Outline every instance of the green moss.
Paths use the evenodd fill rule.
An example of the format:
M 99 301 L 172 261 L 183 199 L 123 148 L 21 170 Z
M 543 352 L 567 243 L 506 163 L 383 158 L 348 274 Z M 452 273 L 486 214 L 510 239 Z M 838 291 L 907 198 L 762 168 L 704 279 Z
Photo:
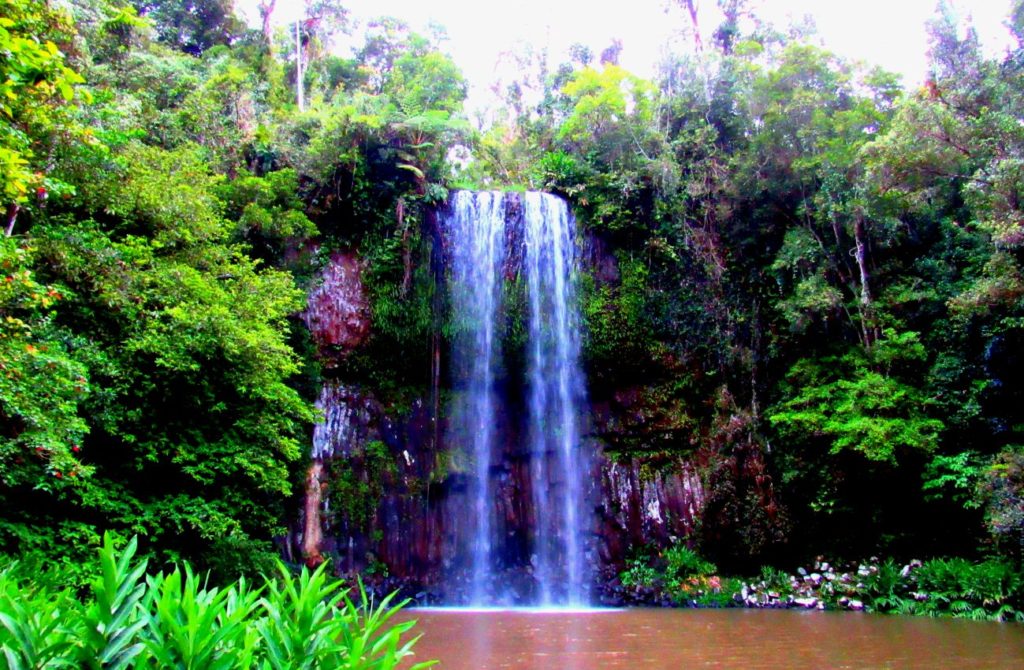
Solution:
M 604 376 L 618 376 L 618 372 L 624 370 L 644 370 L 649 367 L 657 348 L 654 326 L 650 318 L 652 312 L 648 284 L 649 271 L 643 262 L 621 255 L 619 262 L 621 280 L 618 286 L 598 285 L 592 276 L 584 273 L 579 277 L 579 283 L 585 336 L 582 350 L 584 361 L 593 373 Z
M 449 452 L 439 452 L 435 454 L 434 466 L 429 475 L 429 480 L 431 483 L 438 482 L 444 482 L 448 477 L 451 472 L 451 456 Z
M 348 457 L 336 458 L 329 462 L 329 493 L 334 524 L 367 531 L 371 528 L 378 508 L 391 482 L 397 478 L 398 468 L 394 458 L 383 442 L 375 440 L 354 448 Z
M 364 286 L 370 299 L 373 327 L 376 335 L 387 337 L 398 345 L 407 345 L 411 342 L 421 340 L 433 332 L 434 322 L 433 302 L 435 286 L 429 271 L 431 246 L 420 234 L 418 223 L 408 214 L 404 230 L 394 230 L 384 235 L 367 238 L 361 252 L 368 265 L 364 277 Z

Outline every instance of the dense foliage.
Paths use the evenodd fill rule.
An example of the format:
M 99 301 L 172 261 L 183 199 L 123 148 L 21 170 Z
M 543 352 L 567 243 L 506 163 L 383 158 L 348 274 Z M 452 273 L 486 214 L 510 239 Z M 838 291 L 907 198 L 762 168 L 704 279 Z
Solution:
M 546 55 L 522 54 L 519 79 L 503 83 L 492 124 L 475 132 L 463 116 L 466 82 L 435 36 L 419 36 L 395 18 L 366 24 L 351 57 L 331 53 L 332 37 L 351 28 L 342 4 L 311 2 L 299 38 L 271 28 L 272 2 L 263 4 L 264 29 L 252 31 L 235 18 L 230 2 L 0 0 L 0 207 L 4 214 L 0 261 L 0 552 L 84 586 L 100 528 L 139 542 L 160 563 L 188 560 L 220 577 L 268 569 L 300 478 L 320 371 L 300 318 L 304 292 L 333 247 L 354 251 L 361 261 L 372 324 L 369 340 L 328 373 L 371 389 L 395 412 L 440 383 L 439 353 L 450 337 L 430 215 L 454 186 L 549 189 L 570 199 L 594 261 L 581 278 L 589 394 L 598 403 L 634 396 L 617 433 L 604 435 L 611 457 L 639 457 L 654 470 L 688 455 L 699 465 L 706 503 L 698 533 L 687 540 L 726 571 L 827 555 L 991 555 L 1019 564 L 1024 546 L 1024 388 L 1020 372 L 1024 347 L 1024 5 L 1016 1 L 1009 23 L 1019 44 L 1003 57 L 990 59 L 943 5 L 931 25 L 930 78 L 920 90 L 905 91 L 895 75 L 842 61 L 796 29 L 784 34 L 754 18 L 743 0 L 720 1 L 726 20 L 696 54 L 670 56 L 653 82 L 623 70 L 612 47 L 596 63 L 587 47 L 575 48 L 572 61 L 550 69 Z M 334 483 L 353 518 L 367 517 L 379 492 L 354 475 Z M 670 579 L 707 578 L 679 564 Z
M 895 75 L 840 60 L 796 29 L 786 35 L 755 19 L 746 2 L 722 2 L 725 20 L 703 52 L 667 58 L 656 83 L 641 80 L 618 68 L 612 48 L 597 66 L 586 48 L 552 74 L 536 68 L 506 87 L 505 116 L 480 140 L 480 177 L 555 190 L 569 198 L 587 230 L 588 244 L 612 250 L 616 268 L 598 267 L 584 281 L 589 391 L 594 400 L 614 403 L 629 389 L 640 389 L 628 438 L 607 435 L 620 457 L 643 456 L 656 465 L 665 453 L 688 453 L 705 466 L 706 503 L 697 544 L 728 569 L 750 568 L 760 561 L 806 559 L 818 552 L 841 554 L 990 551 L 1020 561 L 1018 465 L 1024 415 L 1020 413 L 1021 269 L 1022 52 L 1019 46 L 999 59 L 986 58 L 972 29 L 965 30 L 944 3 L 930 25 L 930 76 L 921 90 L 904 91 Z M 1019 2 L 1008 24 L 1019 40 L 1024 38 Z
M 325 3 L 303 30 L 307 109 L 296 109 L 289 36 L 252 32 L 234 17 L 230 3 L 73 3 L 65 7 L 36 0 L 9 0 L 2 13 L 0 158 L 5 212 L 0 293 L 0 551 L 81 584 L 102 529 L 139 537 L 144 548 L 166 563 L 186 558 L 222 577 L 268 568 L 283 530 L 315 414 L 311 403 L 318 374 L 300 319 L 305 290 L 321 259 L 310 240 L 362 247 L 382 285 L 373 287 L 375 311 L 407 323 L 403 309 L 387 305 L 403 297 L 384 283 L 402 272 L 401 253 L 420 249 L 417 202 L 437 199 L 447 142 L 465 131 L 455 116 L 466 90 L 462 77 L 434 43 L 392 20 L 370 27 L 364 48 L 351 60 L 327 55 L 322 45 L 344 24 L 342 8 Z M 402 324 L 382 332 L 379 347 L 409 346 Z M 394 210 L 408 200 L 404 228 L 394 229 Z
M 73 592 L 41 585 L 15 563 L 0 570 L 0 666 L 6 670 L 52 667 L 102 668 L 283 669 L 304 668 L 314 669 L 389 670 L 411 655 L 414 641 L 401 639 L 414 623 L 391 621 L 403 604 L 391 606 L 390 598 L 374 605 L 361 587 L 354 602 L 343 583 L 328 578 L 325 565 L 312 572 L 305 569 L 296 577 L 282 564 L 276 576 L 266 577 L 258 587 L 242 578 L 223 588 L 210 586 L 187 565 L 146 576 L 147 561 L 135 559 L 137 545 L 134 538 L 119 552 L 107 536 L 100 550 L 97 572 L 89 582 L 89 596 L 82 601 Z M 412 668 L 428 668 L 432 663 L 418 663 Z

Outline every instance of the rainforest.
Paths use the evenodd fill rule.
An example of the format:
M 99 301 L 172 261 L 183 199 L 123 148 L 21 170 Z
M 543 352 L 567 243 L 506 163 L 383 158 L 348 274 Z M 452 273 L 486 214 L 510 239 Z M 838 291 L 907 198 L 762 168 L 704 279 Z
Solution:
M 654 78 L 643 78 L 620 66 L 621 42 L 603 49 L 578 43 L 563 61 L 539 48 L 515 53 L 516 75 L 494 84 L 487 114 L 466 106 L 469 82 L 446 51 L 443 28 L 420 31 L 398 17 L 356 22 L 341 0 L 309 0 L 300 23 L 274 24 L 275 0 L 260 1 L 261 25 L 249 26 L 229 0 L 0 0 L 0 565 L 0 643 L 14 645 L 13 613 L 26 589 L 54 608 L 57 596 L 108 602 L 111 579 L 148 590 L 124 606 L 159 613 L 160 592 L 220 586 L 224 604 L 256 612 L 255 582 L 267 600 L 263 632 L 294 586 L 376 627 L 374 600 L 395 592 L 417 604 L 746 606 L 847 609 L 1024 621 L 1024 1 L 1008 6 L 1013 47 L 993 57 L 942 1 L 929 22 L 928 79 L 908 87 L 898 75 L 830 53 L 807 26 L 774 26 L 744 0 L 719 0 L 720 25 L 685 25 L 699 48 L 666 54 Z M 158 656 L 169 645 L 151 640 L 125 662 Z M 343 597 L 334 577 L 360 589 Z

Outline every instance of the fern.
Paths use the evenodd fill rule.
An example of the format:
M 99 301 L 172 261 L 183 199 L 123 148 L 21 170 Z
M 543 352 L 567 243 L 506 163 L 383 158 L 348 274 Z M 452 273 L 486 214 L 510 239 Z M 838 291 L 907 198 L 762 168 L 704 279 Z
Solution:
M 1015 609 L 1014 607 L 1008 604 L 1004 604 L 990 614 L 990 620 L 1002 622 L 1016 620 L 1021 622 L 1024 613 Z
M 949 605 L 949 610 L 954 613 L 958 614 L 970 611 L 972 609 L 972 605 L 966 600 L 959 599 L 952 601 Z

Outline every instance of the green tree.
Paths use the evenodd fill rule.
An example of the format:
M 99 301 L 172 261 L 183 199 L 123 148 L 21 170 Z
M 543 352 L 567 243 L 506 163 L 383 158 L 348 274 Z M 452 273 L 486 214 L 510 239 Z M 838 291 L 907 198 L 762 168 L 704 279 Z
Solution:
M 71 335 L 54 324 L 54 309 L 64 297 L 58 287 L 37 283 L 33 269 L 36 251 L 22 242 L 6 237 L 0 240 L 0 266 L 4 275 L 0 285 L 0 437 L 0 480 L 6 488 L 24 486 L 51 491 L 64 489 L 67 481 L 89 476 L 93 470 L 81 462 L 79 455 L 88 428 L 79 407 L 90 392 L 86 368 L 70 355 L 68 344 L 72 341 Z
M 197 57 L 213 46 L 230 44 L 244 30 L 244 26 L 234 13 L 234 0 L 130 0 L 139 14 L 151 20 L 159 39 L 170 46 Z
M 263 268 L 231 241 L 232 225 L 223 218 L 216 178 L 193 146 L 171 151 L 135 145 L 124 150 L 103 181 L 93 174 L 91 202 L 102 203 L 92 219 L 53 213 L 31 231 L 39 248 L 37 265 L 64 297 L 52 319 L 59 332 L 74 333 L 71 365 L 53 367 L 52 376 L 80 374 L 50 393 L 71 394 L 88 379 L 94 392 L 84 397 L 59 438 L 72 443 L 62 449 L 78 451 L 77 435 L 90 431 L 81 444 L 81 457 L 92 476 L 77 487 L 53 491 L 23 477 L 2 494 L 11 531 L 2 540 L 7 551 L 17 551 L 29 529 L 40 519 L 51 519 L 52 529 L 33 533 L 59 533 L 66 523 L 99 524 L 145 533 L 150 544 L 172 556 L 189 556 L 225 575 L 259 563 L 267 554 L 269 537 L 278 530 L 290 485 L 289 467 L 302 454 L 312 411 L 288 382 L 298 371 L 298 360 L 288 344 L 289 318 L 303 303 L 290 275 Z
M 40 0 L 4 0 L 0 5 L 0 53 L 6 54 L 0 61 L 0 116 L 5 120 L 0 126 L 0 182 L 4 211 L 3 225 L 7 237 L 13 233 L 19 213 L 23 208 L 44 203 L 51 193 L 58 195 L 68 192 L 66 184 L 50 176 L 55 149 L 61 142 L 91 141 L 91 132 L 74 123 L 67 105 L 83 95 L 75 92 L 84 79 L 68 64 L 66 54 L 73 36 L 69 15 Z
M 917 334 L 888 332 L 877 348 L 866 355 L 856 350 L 839 357 L 799 361 L 787 373 L 785 399 L 767 418 L 780 429 L 782 437 L 799 441 L 806 437 L 827 439 L 832 454 L 847 449 L 859 452 L 871 460 L 896 462 L 899 452 L 907 450 L 933 450 L 943 426 L 941 421 L 928 416 L 926 399 L 920 391 L 900 379 L 915 364 L 921 363 L 927 356 Z

